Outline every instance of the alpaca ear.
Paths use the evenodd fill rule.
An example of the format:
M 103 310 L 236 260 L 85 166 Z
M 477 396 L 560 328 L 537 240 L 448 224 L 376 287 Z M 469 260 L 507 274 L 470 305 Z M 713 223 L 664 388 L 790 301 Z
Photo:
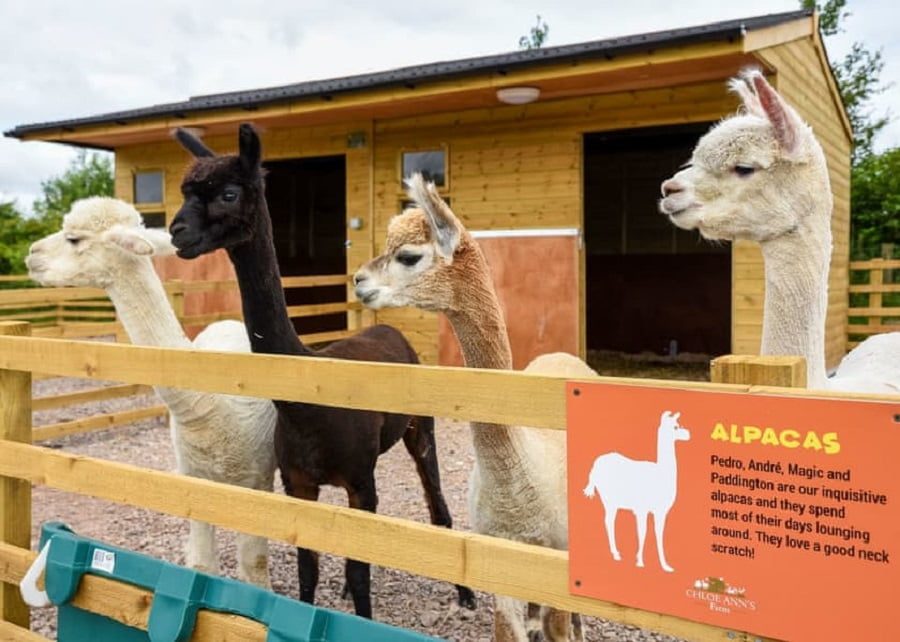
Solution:
M 204 157 L 212 157 L 216 154 L 211 150 L 196 136 L 183 128 L 179 127 L 174 130 L 174 136 L 181 145 L 195 157 L 199 158 Z
M 446 203 L 440 196 L 433 182 L 426 183 L 421 173 L 414 173 L 406 182 L 410 198 L 425 212 L 440 254 L 446 259 L 452 259 L 460 241 L 460 225 L 456 217 Z
M 162 256 L 174 254 L 177 249 L 172 245 L 170 235 L 166 230 L 160 229 L 130 228 L 119 226 L 114 226 L 104 234 L 104 239 L 117 245 L 126 251 L 139 256 L 146 256 L 155 255 Z
M 796 151 L 798 144 L 798 118 L 791 108 L 786 105 L 778 94 L 759 72 L 750 77 L 763 112 L 774 128 L 776 138 L 785 152 L 792 153 Z
M 754 90 L 751 80 L 751 76 L 760 72 L 756 69 L 752 68 L 742 72 L 740 76 L 732 79 L 729 83 L 729 89 L 739 96 L 747 113 L 757 116 L 765 118 L 766 115 Z
M 242 123 L 239 128 L 239 154 L 241 167 L 246 174 L 251 175 L 255 175 L 259 172 L 261 157 L 261 145 L 258 134 L 252 125 L 248 123 Z

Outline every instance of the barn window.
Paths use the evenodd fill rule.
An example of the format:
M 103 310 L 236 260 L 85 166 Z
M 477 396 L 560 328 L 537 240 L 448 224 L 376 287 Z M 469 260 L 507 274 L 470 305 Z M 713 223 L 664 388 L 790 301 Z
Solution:
M 166 228 L 166 218 L 164 204 L 164 172 L 157 170 L 151 171 L 135 171 L 133 183 L 133 198 L 136 209 L 140 212 L 146 227 L 151 228 Z
M 162 204 L 164 200 L 163 197 L 163 171 L 140 171 L 134 173 L 134 202 L 136 205 L 147 204 Z
M 448 188 L 448 183 L 446 155 L 446 149 L 428 150 L 403 152 L 401 158 L 402 170 L 402 178 L 405 179 L 415 173 L 421 173 L 427 181 L 432 181 L 440 188 Z

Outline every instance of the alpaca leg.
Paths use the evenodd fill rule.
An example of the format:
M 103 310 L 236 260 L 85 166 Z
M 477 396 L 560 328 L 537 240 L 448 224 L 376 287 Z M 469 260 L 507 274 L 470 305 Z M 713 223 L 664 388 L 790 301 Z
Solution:
M 571 613 L 572 638 L 573 642 L 584 642 L 583 623 L 581 614 L 577 613 Z
M 541 614 L 542 608 L 539 604 L 532 602 L 528 602 L 526 612 L 526 631 L 528 642 L 541 642 Z
M 605 523 L 610 551 L 612 556 L 615 561 L 620 561 L 621 557 L 616 545 L 615 525 L 618 508 L 611 506 L 605 506 Z
M 549 607 L 543 607 L 541 615 L 543 638 L 548 642 L 568 642 L 569 638 L 569 624 L 572 616 L 569 612 Z
M 300 600 L 313 605 L 315 598 L 315 593 L 319 577 L 319 557 L 318 552 L 299 547 L 297 548 L 298 570 L 298 575 L 300 590 Z
M 424 490 L 432 524 L 452 528 L 452 518 L 441 491 L 439 467 L 434 432 L 434 417 L 414 417 L 403 436 L 403 443 L 413 459 Z M 476 600 L 474 592 L 468 587 L 456 585 L 459 605 L 469 609 L 476 609 Z
M 189 534 L 186 549 L 186 566 L 210 574 L 219 574 L 219 569 L 215 538 L 215 527 L 209 524 L 192 520 L 189 523 Z
M 528 639 L 523 622 L 522 603 L 506 596 L 496 595 L 494 601 L 494 619 L 493 642 L 524 642 Z
M 238 578 L 242 581 L 254 584 L 267 589 L 271 589 L 268 571 L 268 542 L 267 538 L 238 533 L 237 538 L 237 548 Z
M 353 600 L 356 615 L 371 619 L 372 615 L 370 588 L 370 567 L 369 563 L 347 558 L 345 566 L 345 591 L 349 591 Z M 373 475 L 367 484 L 352 490 L 348 489 L 348 503 L 350 507 L 375 513 L 377 505 L 377 497 Z
M 300 600 L 312 604 L 314 603 L 316 589 L 319 577 L 318 553 L 309 549 L 297 547 L 298 576 Z M 313 501 L 317 501 L 319 494 L 319 487 L 313 484 L 303 483 L 303 478 L 297 474 L 296 479 L 291 478 L 290 470 L 282 469 L 282 479 L 286 494 L 293 497 Z
M 635 512 L 638 538 L 638 546 L 636 560 L 636 566 L 642 568 L 644 567 L 643 554 L 644 545 L 646 537 L 646 530 L 648 517 L 646 513 L 641 513 Z
M 674 570 L 668 563 L 665 556 L 663 539 L 667 512 L 663 512 L 660 514 L 654 513 L 654 527 L 658 554 L 661 566 L 666 572 L 673 572 Z

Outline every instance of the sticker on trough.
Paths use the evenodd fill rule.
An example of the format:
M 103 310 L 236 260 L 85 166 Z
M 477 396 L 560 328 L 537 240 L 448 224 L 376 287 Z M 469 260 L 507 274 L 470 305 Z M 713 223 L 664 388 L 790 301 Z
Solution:
M 793 398 L 599 384 L 568 384 L 568 489 L 570 542 L 570 584 L 572 593 L 774 638 L 796 640 L 878 639 L 895 626 L 896 595 L 900 594 L 900 482 L 896 458 L 900 448 L 900 404 L 829 399 Z

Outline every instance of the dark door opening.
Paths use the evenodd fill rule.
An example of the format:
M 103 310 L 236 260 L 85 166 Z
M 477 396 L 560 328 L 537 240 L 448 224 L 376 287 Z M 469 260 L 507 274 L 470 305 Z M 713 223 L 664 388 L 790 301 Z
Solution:
M 679 230 L 657 211 L 661 183 L 687 161 L 698 138 L 709 129 L 709 123 L 586 134 L 584 138 L 584 219 L 586 262 L 586 336 L 588 349 L 640 353 L 670 354 L 677 351 L 715 355 L 730 352 L 731 300 L 731 245 L 706 242 L 696 233 Z
M 299 276 L 345 274 L 346 165 L 344 155 L 339 155 L 266 162 L 266 196 L 273 224 L 273 234 L 281 276 Z M 346 286 L 339 285 L 309 288 L 290 288 L 285 291 L 288 306 L 346 301 Z M 292 319 L 298 334 L 305 334 L 346 329 L 346 313 L 325 316 L 299 317 Z

